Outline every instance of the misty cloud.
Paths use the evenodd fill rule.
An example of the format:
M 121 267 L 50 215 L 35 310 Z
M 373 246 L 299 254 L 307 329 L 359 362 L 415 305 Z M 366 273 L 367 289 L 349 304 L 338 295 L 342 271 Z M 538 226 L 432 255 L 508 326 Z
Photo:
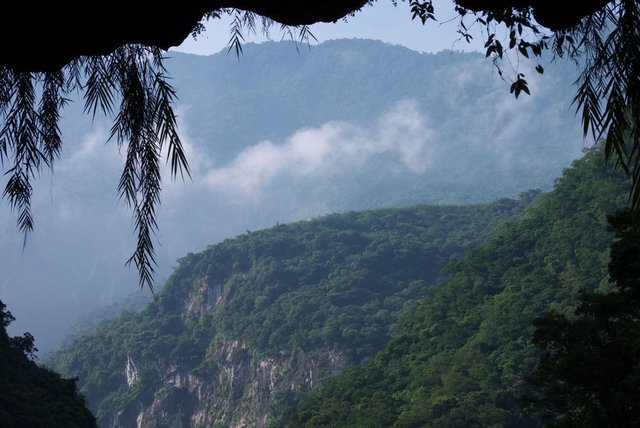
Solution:
M 108 153 L 104 148 L 111 149 L 113 147 L 105 147 L 108 137 L 108 133 L 101 126 L 96 129 L 91 131 L 84 136 L 79 147 L 67 158 L 62 159 L 61 161 L 57 163 L 56 168 L 61 171 L 71 171 L 83 166 L 91 159 L 93 159 L 98 156 L 104 156 Z
M 427 125 L 427 120 L 420 112 L 416 101 L 406 100 L 396 104 L 369 129 L 348 123 L 336 121 L 329 122 L 319 127 L 300 129 L 280 144 L 265 140 L 242 150 L 229 164 L 204 172 L 202 180 L 210 190 L 242 197 L 253 197 L 278 178 L 305 179 L 346 174 L 361 167 L 377 154 L 397 158 L 396 167 L 416 173 L 423 173 L 433 165 L 436 154 L 432 144 L 433 133 Z

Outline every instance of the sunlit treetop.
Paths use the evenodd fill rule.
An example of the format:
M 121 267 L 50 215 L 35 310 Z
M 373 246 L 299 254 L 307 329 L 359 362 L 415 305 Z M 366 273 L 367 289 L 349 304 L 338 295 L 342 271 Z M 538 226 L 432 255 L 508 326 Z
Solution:
M 78 3 L 67 0 L 59 2 L 19 2 L 5 12 L 0 34 L 5 42 L 0 59 L 0 163 L 8 180 L 2 196 L 16 214 L 18 228 L 26 238 L 35 225 L 31 211 L 32 181 L 43 168 L 52 168 L 63 147 L 58 126 L 60 114 L 72 92 L 83 94 L 86 114 L 104 113 L 112 118 L 111 138 L 126 155 L 118 190 L 120 197 L 132 210 L 138 242 L 129 262 L 138 267 L 140 286 L 154 287 L 154 234 L 157 229 L 156 212 L 160 203 L 162 158 L 171 164 L 171 175 L 189 176 L 188 163 L 178 134 L 173 105 L 176 95 L 167 78 L 163 63 L 163 51 L 204 30 L 203 22 L 229 14 L 232 18 L 228 47 L 240 55 L 245 34 L 278 27 L 302 42 L 312 36 L 307 25 L 319 22 L 332 22 L 357 13 L 363 7 L 386 1 L 407 9 L 407 17 L 426 25 L 439 18 L 431 0 L 309 0 L 304 1 L 218 0 L 187 0 L 170 4 L 142 0 L 134 3 L 121 0 L 92 4 L 92 10 L 80 10 Z M 538 60 L 544 51 L 576 60 L 581 70 L 576 86 L 575 106 L 582 119 L 584 133 L 606 141 L 605 155 L 633 177 L 631 200 L 635 208 L 640 207 L 640 167 L 638 126 L 640 114 L 640 12 L 637 1 L 588 1 L 554 2 L 538 0 L 455 0 L 461 40 L 471 40 L 470 27 L 482 27 L 487 57 L 495 63 L 499 74 L 510 83 L 509 89 L 516 97 L 530 92 L 525 77 L 510 58 Z M 537 63 L 536 70 L 542 74 L 543 67 Z

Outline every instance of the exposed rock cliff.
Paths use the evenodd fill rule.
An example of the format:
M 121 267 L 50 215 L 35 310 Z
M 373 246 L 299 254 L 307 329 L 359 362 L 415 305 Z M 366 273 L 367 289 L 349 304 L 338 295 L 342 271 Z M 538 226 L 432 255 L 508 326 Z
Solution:
M 268 356 L 258 352 L 246 343 L 216 335 L 207 351 L 203 364 L 196 371 L 179 364 L 170 364 L 162 374 L 160 382 L 156 384 L 151 403 L 135 399 L 109 418 L 108 427 L 124 427 L 153 428 L 160 426 L 167 427 L 208 427 L 213 426 L 236 427 L 267 427 L 269 420 L 269 408 L 275 390 L 308 391 L 321 383 L 325 378 L 338 372 L 345 366 L 344 358 L 335 349 L 321 348 L 306 352 L 300 349 L 281 350 Z M 184 310 L 196 316 L 212 315 L 220 310 L 225 297 L 222 284 L 207 285 L 206 281 L 195 281 L 198 283 L 185 300 Z M 135 388 L 138 372 L 134 359 L 128 356 L 125 365 L 127 386 L 131 389 Z

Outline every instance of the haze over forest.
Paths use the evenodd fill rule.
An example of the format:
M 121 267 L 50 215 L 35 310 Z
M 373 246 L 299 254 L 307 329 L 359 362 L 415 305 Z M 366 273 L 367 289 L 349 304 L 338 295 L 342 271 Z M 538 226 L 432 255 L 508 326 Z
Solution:
M 544 76 L 524 69 L 533 94 L 515 99 L 483 54 L 446 52 L 422 55 L 404 48 L 366 40 L 339 40 L 308 48 L 284 42 L 245 46 L 242 58 L 224 52 L 208 57 L 172 53 L 166 63 L 179 96 L 178 111 L 183 142 L 187 145 L 193 180 L 164 182 L 160 215 L 157 282 L 159 288 L 178 258 L 230 237 L 261 228 L 333 212 L 422 203 L 439 204 L 485 202 L 504 196 L 514 197 L 530 188 L 550 189 L 554 181 L 587 144 L 581 138 L 579 122 L 570 107 L 574 69 L 569 63 L 546 64 Z M 45 173 L 37 182 L 34 202 L 35 230 L 23 252 L 14 217 L 2 204 L 0 263 L 0 295 L 17 319 L 11 327 L 14 332 L 30 331 L 36 338 L 36 345 L 43 353 L 60 343 L 72 321 L 90 309 L 117 301 L 137 290 L 136 271 L 122 267 L 135 246 L 130 212 L 115 196 L 122 160 L 114 143 L 105 144 L 111 126 L 105 119 L 81 116 L 81 101 L 67 108 L 62 126 L 66 148 L 52 175 Z

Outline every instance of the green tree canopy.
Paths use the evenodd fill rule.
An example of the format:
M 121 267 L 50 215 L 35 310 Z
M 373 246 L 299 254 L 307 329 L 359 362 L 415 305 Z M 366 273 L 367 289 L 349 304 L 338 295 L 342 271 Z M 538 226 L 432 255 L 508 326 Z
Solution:
M 640 313 L 640 263 L 637 256 L 640 246 L 640 220 L 637 212 L 625 210 L 608 217 L 616 238 L 611 247 L 611 260 L 609 264 L 610 281 L 616 287 L 613 292 L 583 294 L 573 318 L 554 312 L 534 320 L 535 330 L 533 342 L 543 351 L 535 372 L 529 380 L 538 387 L 537 395 L 529 398 L 530 407 L 549 419 L 551 426 L 605 426 L 618 427 L 637 426 L 640 419 L 640 410 L 638 403 L 640 392 L 638 381 L 640 377 L 640 330 L 638 324 Z
M 88 17 L 77 18 L 75 2 L 68 0 L 60 2 L 25 2 L 12 8 L 0 30 L 0 37 L 10 42 L 0 57 L 0 161 L 7 177 L 3 196 L 17 215 L 18 228 L 26 236 L 33 229 L 34 221 L 31 211 L 32 181 L 43 168 L 51 168 L 63 147 L 57 122 L 71 92 L 79 91 L 84 95 L 86 113 L 104 112 L 113 118 L 111 137 L 127 155 L 118 189 L 120 197 L 132 208 L 138 243 L 129 261 L 138 267 L 140 285 L 152 287 L 155 262 L 153 236 L 157 227 L 156 210 L 160 202 L 161 183 L 160 164 L 165 151 L 173 175 L 189 176 L 188 163 L 178 134 L 173 105 L 175 92 L 168 82 L 163 65 L 163 51 L 182 42 L 189 34 L 197 34 L 203 29 L 202 20 L 215 19 L 225 14 L 233 16 L 230 44 L 239 54 L 244 33 L 280 25 L 294 37 L 304 39 L 311 36 L 306 25 L 322 21 L 334 21 L 384 0 L 283 0 L 266 2 L 257 0 L 189 0 L 161 7 L 147 0 L 132 5 L 121 0 L 106 3 Z M 510 90 L 516 97 L 529 91 L 525 77 L 507 58 L 536 58 L 547 50 L 580 61 L 581 70 L 574 102 L 581 115 L 585 132 L 607 140 L 605 155 L 633 177 L 632 201 L 636 208 L 640 203 L 640 167 L 638 126 L 640 114 L 640 34 L 640 11 L 635 0 L 614 1 L 594 0 L 559 4 L 540 0 L 456 0 L 460 38 L 469 40 L 472 36 L 468 30 L 472 25 L 484 28 L 486 55 L 497 64 L 499 74 L 510 81 Z M 438 17 L 431 0 L 387 0 L 409 9 L 407 15 L 426 24 Z M 22 37 L 25 28 L 29 28 L 30 38 Z M 539 63 L 536 68 L 541 74 L 544 70 Z

